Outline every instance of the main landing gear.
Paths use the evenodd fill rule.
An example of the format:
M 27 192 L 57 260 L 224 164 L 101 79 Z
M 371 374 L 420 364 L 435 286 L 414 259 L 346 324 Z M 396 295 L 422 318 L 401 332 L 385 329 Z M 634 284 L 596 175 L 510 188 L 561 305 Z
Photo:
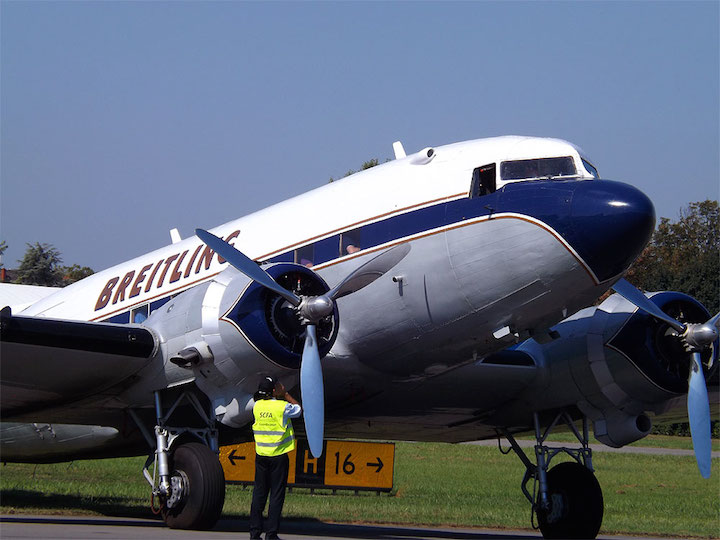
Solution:
M 583 418 L 583 432 L 579 432 L 569 414 L 563 412 L 558 414 L 548 428 L 542 434 L 538 414 L 534 413 L 534 422 L 536 439 L 535 452 L 537 464 L 532 463 L 512 435 L 505 430 L 501 433 L 508 439 L 512 449 L 527 468 L 520 488 L 532 505 L 533 515 L 537 515 L 538 525 L 544 538 L 574 538 L 578 539 L 595 538 L 601 526 L 604 508 L 602 491 L 592 469 L 592 453 L 588 443 L 588 427 L 587 418 Z M 581 444 L 581 448 L 549 447 L 544 444 L 552 429 L 561 421 L 565 423 Z M 561 463 L 548 470 L 551 460 L 559 453 L 565 453 L 575 460 Z M 533 494 L 528 491 L 527 484 L 533 479 Z
M 152 488 L 152 508 L 155 513 L 161 513 L 169 528 L 206 530 L 214 526 L 221 514 L 225 497 L 225 482 L 223 470 L 218 459 L 218 433 L 214 426 L 214 415 L 207 415 L 197 397 L 189 391 L 184 391 L 174 402 L 165 415 L 163 411 L 160 393 L 155 391 L 156 423 L 152 437 L 134 410 L 129 412 L 148 442 L 155 450 L 148 458 L 142 472 Z M 200 418 L 205 427 L 197 428 L 169 426 L 169 419 L 183 401 L 187 402 Z M 153 463 L 153 473 L 148 472 Z

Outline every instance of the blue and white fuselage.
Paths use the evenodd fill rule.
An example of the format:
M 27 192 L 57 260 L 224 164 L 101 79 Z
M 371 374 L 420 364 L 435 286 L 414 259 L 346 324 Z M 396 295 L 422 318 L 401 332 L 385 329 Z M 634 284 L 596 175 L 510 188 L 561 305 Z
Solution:
M 596 170 L 576 146 L 561 140 L 523 137 L 498 137 L 432 148 L 377 166 L 211 230 L 260 263 L 294 263 L 312 268 L 331 286 L 372 255 L 400 243 L 410 243 L 413 251 L 387 276 L 358 295 L 340 299 L 338 338 L 324 362 L 330 405 L 376 394 L 374 379 L 399 384 L 424 380 L 506 348 L 510 343 L 545 333 L 555 323 L 596 299 L 618 279 L 647 243 L 654 226 L 654 208 L 646 196 L 630 185 L 598 179 Z M 178 351 L 202 339 L 214 353 L 211 382 L 197 382 L 210 395 L 224 424 L 245 425 L 256 374 L 276 370 L 293 384 L 297 371 L 292 354 L 283 357 L 267 332 L 225 318 L 248 284 L 232 285 L 237 273 L 194 236 L 97 274 L 57 292 L 25 309 L 21 314 L 62 319 L 145 324 L 160 334 L 164 369 L 156 363 L 145 370 L 154 374 L 120 397 L 130 406 L 151 390 L 188 381 L 189 373 L 166 361 Z M 176 328 L 151 322 L 180 294 L 203 307 Z M 368 380 L 362 370 L 377 374 Z

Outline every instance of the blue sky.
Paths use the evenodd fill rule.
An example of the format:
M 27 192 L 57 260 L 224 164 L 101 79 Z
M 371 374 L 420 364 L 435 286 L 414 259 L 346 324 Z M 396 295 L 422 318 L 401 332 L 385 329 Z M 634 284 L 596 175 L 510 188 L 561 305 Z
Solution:
M 674 218 L 688 202 L 720 197 L 719 2 L 437 2 L 271 2 L 2 2 L 0 7 L 0 238 L 8 243 L 4 266 L 15 267 L 28 242 L 50 242 L 63 253 L 65 263 L 87 265 L 99 270 L 169 243 L 168 229 L 176 226 L 185 237 L 197 227 L 212 227 L 320 185 L 369 159 L 392 157 L 392 141 L 402 140 L 408 152 L 462 140 L 507 134 L 561 137 L 580 145 L 596 163 L 603 177 L 635 184 L 653 199 L 658 215 Z M 303 216 L 287 216 L 287 227 Z

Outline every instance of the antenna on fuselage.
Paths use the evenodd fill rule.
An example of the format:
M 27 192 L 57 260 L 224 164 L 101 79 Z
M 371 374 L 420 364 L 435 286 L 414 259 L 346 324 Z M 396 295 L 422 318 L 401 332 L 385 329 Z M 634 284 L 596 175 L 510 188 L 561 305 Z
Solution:
M 173 244 L 179 243 L 182 239 L 178 229 L 174 228 L 170 230 L 170 234 L 171 240 Z

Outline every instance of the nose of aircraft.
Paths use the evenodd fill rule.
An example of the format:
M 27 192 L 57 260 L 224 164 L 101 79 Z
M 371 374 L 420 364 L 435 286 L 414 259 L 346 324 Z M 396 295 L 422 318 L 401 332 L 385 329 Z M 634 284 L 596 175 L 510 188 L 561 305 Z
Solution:
M 601 180 L 579 182 L 572 198 L 571 211 L 573 238 L 569 239 L 571 244 L 589 265 L 601 282 L 622 273 L 639 255 L 651 238 L 655 224 L 655 212 L 653 204 L 647 196 L 635 187 L 621 182 Z

